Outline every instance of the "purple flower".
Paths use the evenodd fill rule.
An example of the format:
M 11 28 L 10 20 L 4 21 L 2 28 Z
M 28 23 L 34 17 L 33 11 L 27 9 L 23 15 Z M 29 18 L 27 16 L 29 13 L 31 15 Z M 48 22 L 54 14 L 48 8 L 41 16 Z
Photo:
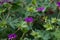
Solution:
M 10 2 L 10 0 L 1 0 L 4 2 Z
M 28 17 L 24 19 L 26 20 L 24 21 L 29 22 L 33 22 L 33 18 L 32 17 Z
M 13 0 L 1 0 L 0 3 L 1 4 L 2 4 L 6 2 L 6 3 L 11 2 L 13 2 Z
M 4 4 L 2 3 L 5 3 L 0 1 L 0 5 Z
M 57 6 L 60 7 L 60 2 L 57 2 Z
M 15 34 L 9 34 L 8 37 L 10 39 L 16 38 L 18 36 Z
M 44 7 L 40 7 L 36 9 L 38 12 L 43 11 L 46 9 Z

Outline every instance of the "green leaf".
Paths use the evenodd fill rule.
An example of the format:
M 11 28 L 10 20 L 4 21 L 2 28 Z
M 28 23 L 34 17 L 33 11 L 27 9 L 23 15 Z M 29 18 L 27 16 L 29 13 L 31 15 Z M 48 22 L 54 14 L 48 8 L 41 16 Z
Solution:
M 33 36 L 36 38 L 40 38 L 42 36 L 40 31 L 32 31 L 31 34 Z
M 8 3 L 4 3 L 3 6 L 7 8 L 12 7 L 12 5 Z
M 5 9 L 1 8 L 0 9 L 0 15 L 1 13 L 6 11 L 6 7 Z
M 55 18 L 51 18 L 51 23 L 56 23 L 57 21 L 57 19 Z
M 32 0 L 32 4 L 35 5 L 36 5 L 37 1 L 36 0 Z
M 3 19 L 0 23 L 0 27 L 4 28 L 6 26 L 7 22 L 7 21 Z
M 43 26 L 47 29 L 45 30 L 51 30 L 55 27 L 50 23 L 47 23 Z
M 57 30 L 52 34 L 55 35 L 56 38 L 59 39 L 60 39 L 60 30 Z

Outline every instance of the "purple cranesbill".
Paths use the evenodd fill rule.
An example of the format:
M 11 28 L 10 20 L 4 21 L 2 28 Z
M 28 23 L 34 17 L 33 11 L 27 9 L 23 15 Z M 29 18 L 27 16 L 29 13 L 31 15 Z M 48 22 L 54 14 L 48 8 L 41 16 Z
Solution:
M 39 7 L 36 9 L 38 12 L 46 10 L 45 9 L 45 7 Z
M 1 0 L 4 2 L 10 2 L 10 0 Z
M 57 2 L 57 6 L 60 7 L 60 2 Z
M 33 18 L 31 17 L 26 17 L 25 20 L 27 22 L 33 22 Z
M 6 3 L 11 2 L 13 2 L 13 0 L 0 0 L 0 4 L 2 4 L 6 2 Z
M 15 34 L 9 34 L 8 37 L 8 39 L 13 39 L 17 37 L 17 35 Z
M 4 3 L 5 2 L 1 2 L 0 0 L 0 5 Z

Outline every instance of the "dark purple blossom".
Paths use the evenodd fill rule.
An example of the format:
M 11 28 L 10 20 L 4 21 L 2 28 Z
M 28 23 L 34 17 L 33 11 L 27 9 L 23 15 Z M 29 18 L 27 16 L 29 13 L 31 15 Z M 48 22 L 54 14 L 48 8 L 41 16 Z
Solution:
M 15 34 L 9 34 L 8 37 L 9 39 L 13 39 L 17 37 L 17 35 Z
M 0 0 L 0 5 L 4 3 L 5 2 L 1 2 Z
M 57 6 L 60 7 L 60 2 L 57 2 Z
M 36 9 L 38 12 L 43 11 L 46 9 L 44 7 L 40 7 Z
M 10 2 L 10 0 L 1 0 L 4 2 Z
M 13 0 L 0 0 L 0 4 L 11 2 L 13 2 Z
M 24 21 L 29 22 L 33 22 L 33 18 L 32 17 L 28 17 L 24 19 L 26 20 Z

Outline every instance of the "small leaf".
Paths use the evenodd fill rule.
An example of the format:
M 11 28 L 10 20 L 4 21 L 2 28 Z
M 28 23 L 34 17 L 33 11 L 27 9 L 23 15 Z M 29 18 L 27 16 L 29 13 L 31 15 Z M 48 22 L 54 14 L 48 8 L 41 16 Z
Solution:
M 43 26 L 47 29 L 45 30 L 51 30 L 55 27 L 49 23 L 48 23 Z

